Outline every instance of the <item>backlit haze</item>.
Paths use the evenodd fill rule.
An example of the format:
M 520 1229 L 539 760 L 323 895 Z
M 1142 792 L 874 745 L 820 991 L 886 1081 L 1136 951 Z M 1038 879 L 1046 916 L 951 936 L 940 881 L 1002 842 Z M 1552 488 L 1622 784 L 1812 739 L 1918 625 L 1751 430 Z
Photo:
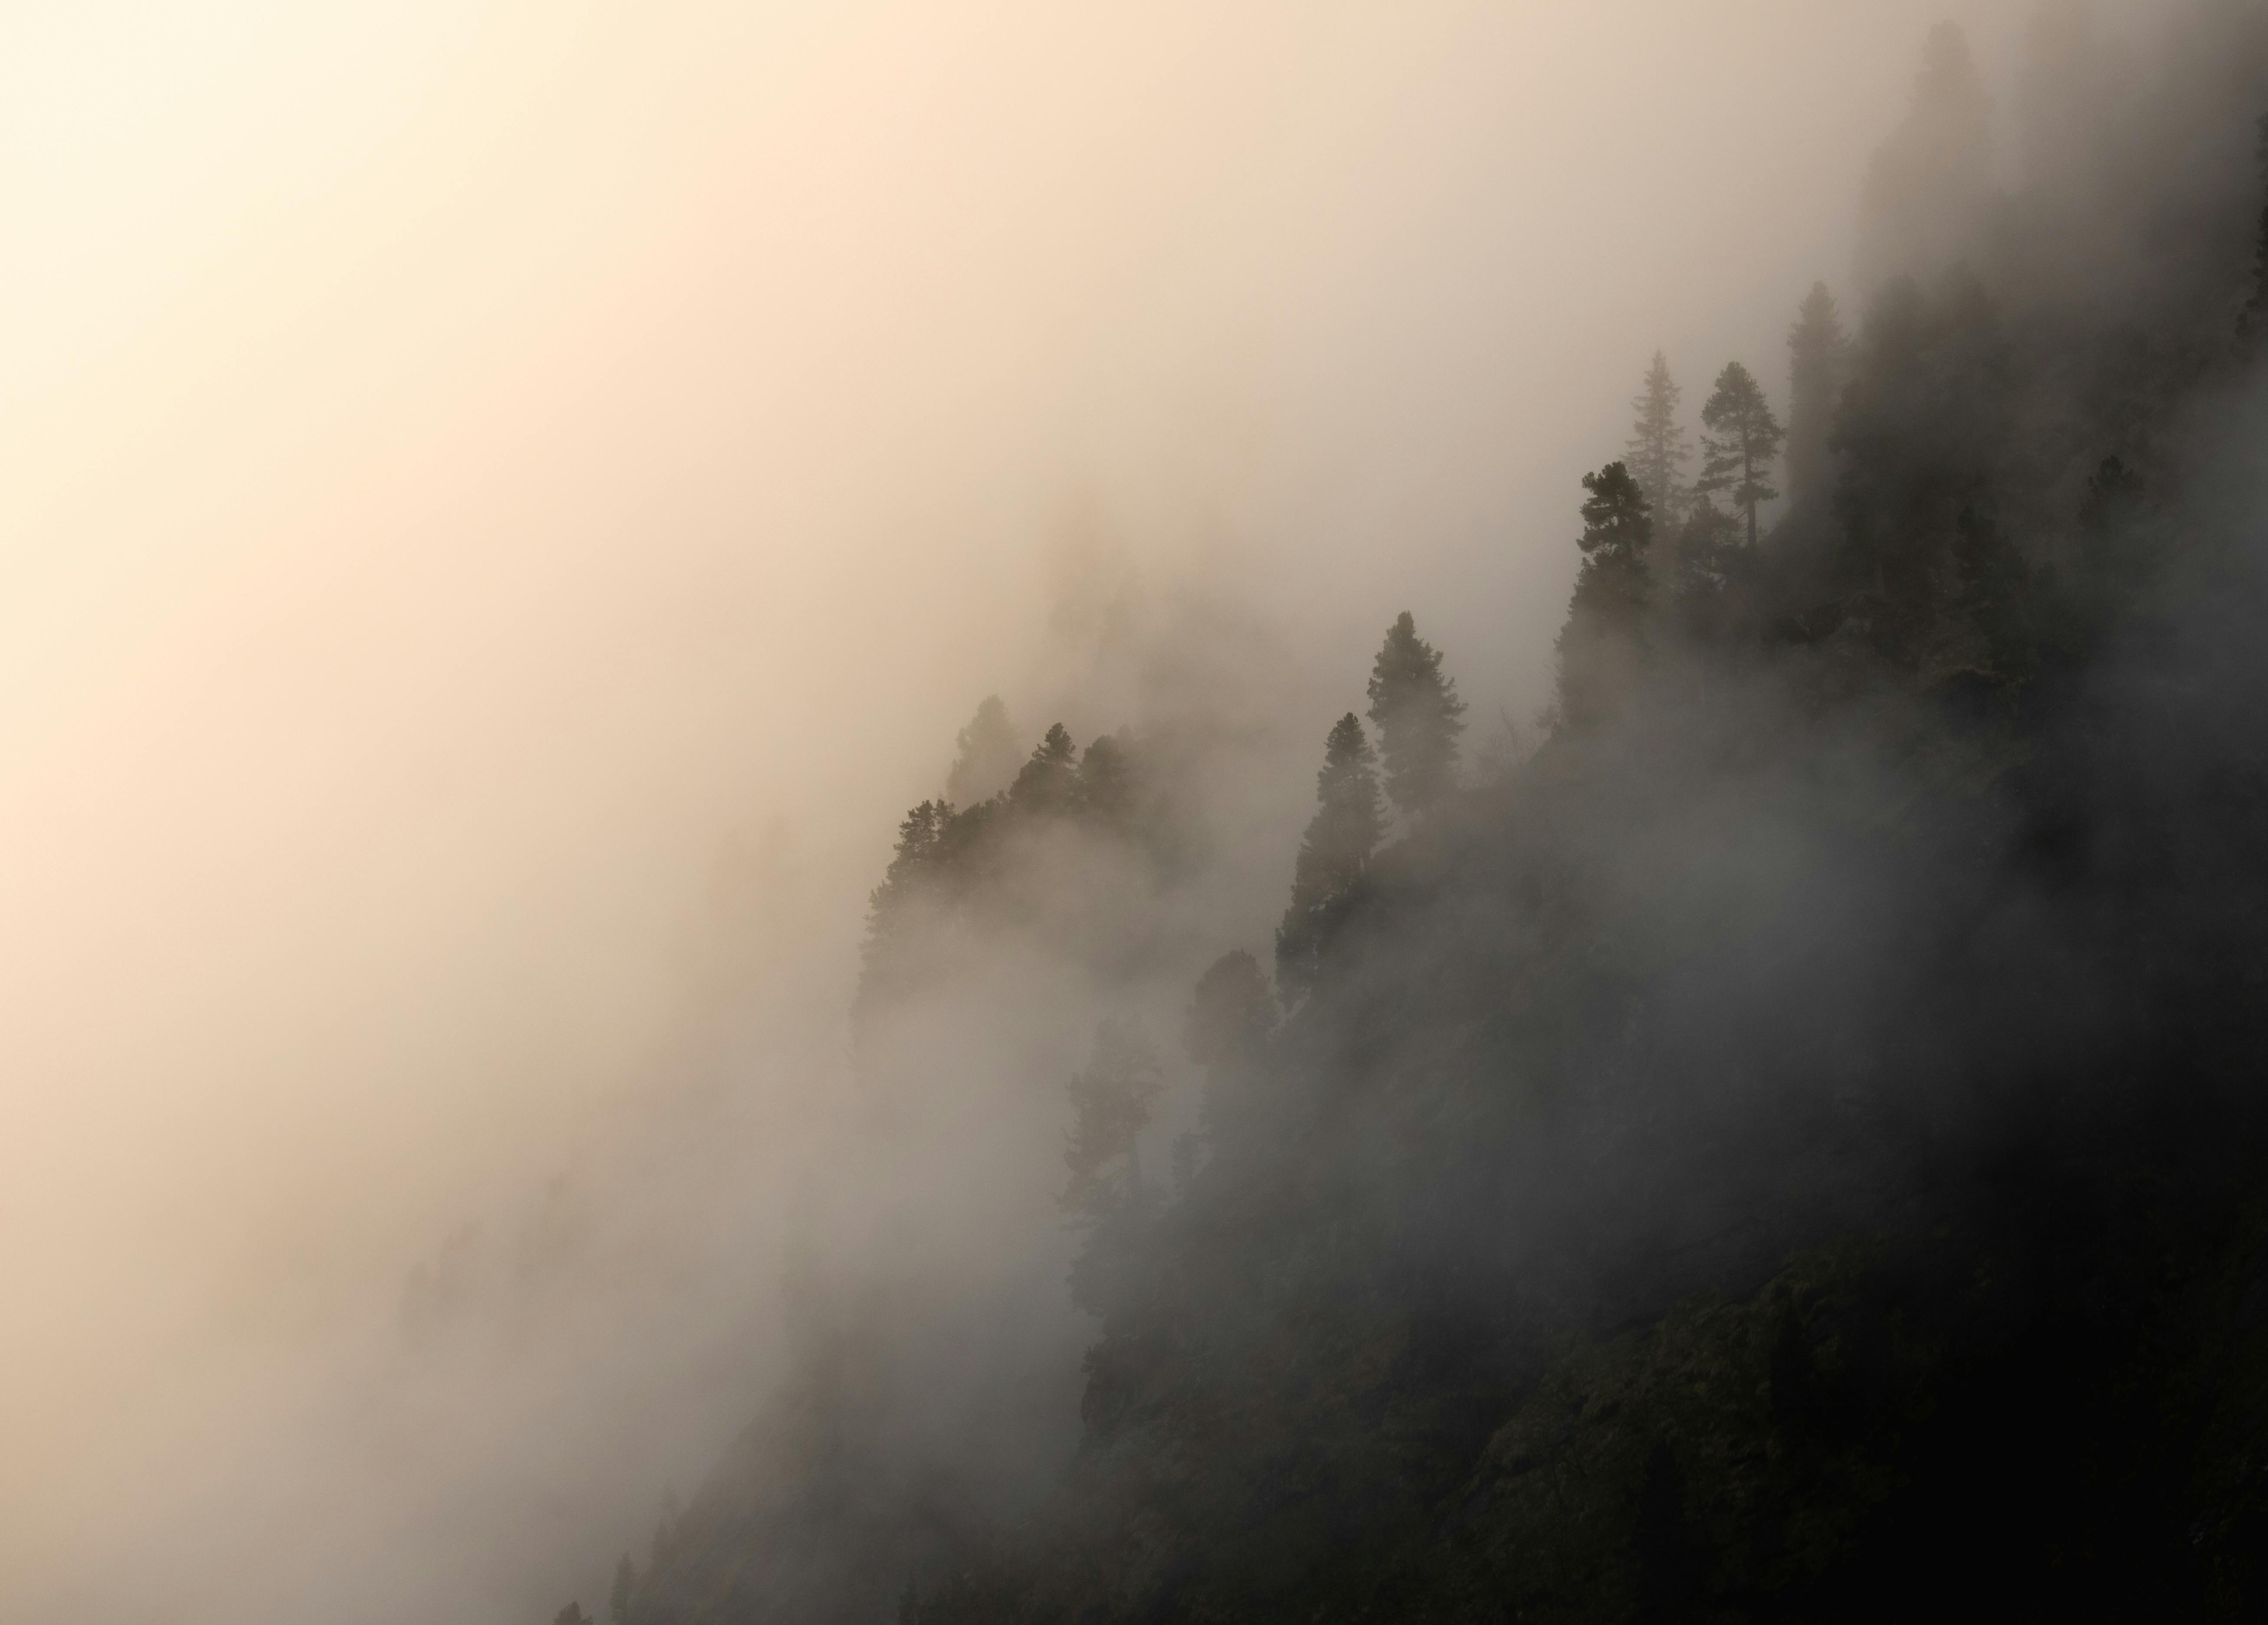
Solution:
M 940 789 L 956 729 L 995 691 L 1030 736 L 1060 716 L 1082 739 L 1138 717 L 1190 625 L 1227 626 L 1244 698 L 1312 754 L 1399 609 L 1444 649 L 1476 725 L 1532 730 L 1573 569 L 1579 474 L 1620 453 L 1631 395 L 1659 345 L 1695 405 L 1724 361 L 1742 358 L 1785 400 L 1784 327 L 1815 278 L 1848 290 L 1858 177 L 1903 107 L 1928 24 L 1955 15 L 1996 84 L 2020 54 L 2029 5 L 1785 0 L 1141 5 L 17 0 L 0 11 L 0 1616 L 21 1624 L 536 1620 L 648 1526 L 664 1489 L 687 1492 L 762 1393 L 786 1209 L 840 1126 L 861 914 L 906 805 Z M 395 1333 L 409 1275 L 465 1236 L 497 1238 L 563 1188 L 622 1215 L 578 1306 L 438 1361 L 403 1357 Z M 1278 908 L 1311 766 L 1251 791 L 1256 897 Z

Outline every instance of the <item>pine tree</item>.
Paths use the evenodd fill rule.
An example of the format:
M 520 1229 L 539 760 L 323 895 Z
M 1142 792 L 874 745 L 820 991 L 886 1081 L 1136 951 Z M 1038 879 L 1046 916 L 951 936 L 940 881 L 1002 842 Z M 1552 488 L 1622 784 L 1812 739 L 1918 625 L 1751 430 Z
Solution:
M 1689 627 L 1705 630 L 1712 621 L 1711 608 L 1726 590 L 1736 569 L 1735 559 L 1740 551 L 1737 520 L 1704 496 L 1692 506 L 1679 531 L 1673 595 L 1686 612 Z
M 956 805 L 969 805 L 995 795 L 1010 783 L 1020 763 L 1012 722 L 998 695 L 985 696 L 969 724 L 956 736 L 956 757 L 947 776 L 946 798 Z
M 1911 669 L 1935 646 L 1959 513 L 1967 506 L 1989 511 L 2014 438 L 2008 342 L 1997 307 L 1975 279 L 1955 272 L 1926 293 L 1908 278 L 1892 283 L 1869 308 L 1837 415 L 1835 444 L 1841 457 L 1833 504 L 1840 532 L 1834 566 L 1839 587 L 1868 643 L 1895 665 Z
M 1661 351 L 1655 351 L 1640 393 L 1631 403 L 1636 415 L 1624 463 L 1645 494 L 1654 514 L 1666 517 L 1680 511 L 1690 495 L 1683 474 L 1690 457 L 1690 443 L 1676 412 L 1683 391 L 1674 381 Z
M 909 943 L 940 915 L 946 904 L 946 855 L 955 813 L 949 803 L 925 800 L 909 812 L 901 824 L 895 850 L 882 881 L 870 894 L 866 936 L 861 948 L 863 972 L 858 997 L 862 1004 L 886 994 L 897 982 L 898 961 Z
M 1463 732 L 1465 704 L 1455 695 L 1454 681 L 1440 675 L 1441 654 L 1416 634 L 1412 614 L 1403 612 L 1387 633 L 1367 687 L 1369 719 L 1378 727 L 1388 796 L 1404 813 L 1416 817 L 1439 804 L 1454 787 L 1459 735 Z
M 1789 331 L 1790 373 L 1789 420 L 1786 438 L 1786 472 L 1791 498 L 1799 504 L 1822 500 L 1832 489 L 1831 422 L 1847 345 L 1837 306 L 1824 283 L 1817 283 L 1803 303 Z
M 1327 739 L 1325 762 L 1317 777 L 1318 808 L 1307 830 L 1296 859 L 1292 898 L 1277 937 L 1278 977 L 1288 994 L 1310 988 L 1331 930 L 1375 849 L 1384 828 L 1374 753 L 1358 718 L 1350 711 L 1335 724 Z
M 1756 380 L 1741 363 L 1729 363 L 1718 378 L 1711 399 L 1703 410 L 1705 463 L 1697 489 L 1705 493 L 1725 490 L 1734 511 L 1746 514 L 1748 541 L 1752 547 L 1757 540 L 1759 506 L 1781 494 L 1768 483 L 1769 470 L 1786 437 Z
M 1018 773 L 1006 795 L 1012 807 L 1028 813 L 1052 814 L 1069 810 L 1076 799 L 1076 749 L 1067 731 L 1059 724 L 1052 724 Z
M 1073 797 L 1081 813 L 1097 823 L 1123 830 L 1132 820 L 1135 792 L 1132 768 L 1126 746 L 1116 738 L 1102 735 L 1086 749 L 1077 769 Z
M 1559 721 L 1578 731 L 1594 727 L 1617 709 L 1644 656 L 1643 622 L 1652 589 L 1648 555 L 1653 529 L 1646 497 L 1624 464 L 1616 462 L 1582 479 L 1587 496 L 1580 511 L 1586 527 L 1577 544 L 1584 555 L 1565 624 L 1557 640 Z

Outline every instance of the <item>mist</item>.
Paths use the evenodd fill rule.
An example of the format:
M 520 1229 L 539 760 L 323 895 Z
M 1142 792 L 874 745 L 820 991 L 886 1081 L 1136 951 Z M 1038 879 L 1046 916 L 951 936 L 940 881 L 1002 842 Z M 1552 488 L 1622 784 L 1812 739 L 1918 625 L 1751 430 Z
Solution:
M 595 1599 L 665 1505 L 775 1447 L 733 1438 L 817 1369 L 876 1393 L 867 1460 L 954 1460 L 986 1516 L 1031 1517 L 1077 1445 L 1089 1316 L 1065 1292 L 1062 1089 L 1107 1014 L 1171 1040 L 1199 971 L 1234 947 L 1267 957 L 1312 799 L 1316 754 L 1394 614 L 1411 611 L 1469 702 L 1468 761 L 1521 761 L 1546 732 L 1584 474 L 1618 453 L 1647 358 L 1662 350 L 1693 401 L 1738 357 L 1783 401 L 1787 320 L 1822 278 L 1850 312 L 1930 245 L 1859 229 L 1933 22 L 1961 23 L 1988 86 L 2003 177 L 2047 176 L 2018 69 L 2043 36 L 2029 4 L 1162 6 L 1108 16 L 1030 4 L 212 4 L 186 13 L 87 0 L 0 18 L 8 299 L 0 393 L 0 1614 L 22 1621 L 536 1621 Z M 1043 853 L 1108 923 L 1048 909 L 988 936 L 934 1000 L 854 1025 L 866 912 L 908 808 L 945 792 L 956 735 L 998 695 L 1026 752 L 1057 722 L 1081 746 L 1122 729 L 1176 805 L 1166 857 L 1069 839 Z M 2074 159 L 2064 210 L 2014 228 L 2014 278 L 2103 218 Z M 2171 74 L 2140 6 L 2095 8 L 2143 85 Z M 2165 262 L 2137 249 L 2071 297 L 2107 300 L 2161 285 Z M 1201 1080 L 1174 1062 L 1151 1154 L 1199 1120 Z

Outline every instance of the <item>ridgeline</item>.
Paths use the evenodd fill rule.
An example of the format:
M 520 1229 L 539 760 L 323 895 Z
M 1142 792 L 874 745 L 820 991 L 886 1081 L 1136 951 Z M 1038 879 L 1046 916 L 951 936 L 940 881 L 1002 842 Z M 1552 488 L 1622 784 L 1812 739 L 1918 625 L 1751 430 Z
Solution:
M 909 1625 L 1440 1619 L 1552 1621 L 2268 1616 L 2268 215 L 2250 142 L 2268 92 L 2268 32 L 2248 12 L 2202 10 L 2186 25 L 2226 69 L 2212 84 L 2146 84 L 2071 171 L 2004 193 L 1962 141 L 1981 94 L 1957 34 L 1933 35 L 1913 111 L 1868 178 L 1856 331 L 1822 286 L 1795 312 L 1786 424 L 1745 365 L 1716 376 L 1692 456 L 1665 362 L 1645 377 L 1630 453 L 1587 477 L 1566 527 L 1581 556 L 1543 742 L 1495 775 L 1461 767 L 1462 702 L 1409 614 L 1387 632 L 1362 716 L 1319 729 L 1319 794 L 1272 958 L 1230 945 L 1193 989 L 1179 1057 L 1113 1019 L 1070 1085 L 1064 1213 L 1082 1238 L 1069 1290 L 1095 1318 L 1075 1454 L 1034 1511 L 993 1517 L 959 1495 L 949 1467 L 890 1473 L 820 1357 L 616 1586 L 621 1625 L 898 1619 Z M 1124 953 L 1049 832 L 1108 842 L 1149 886 L 1202 884 L 1157 754 L 1132 732 L 1077 748 L 1055 729 L 998 794 L 917 808 L 874 903 L 858 1021 L 951 982 L 970 936 L 1079 919 L 1062 952 Z M 1166 1069 L 1199 1068 L 1204 1104 L 1171 1174 L 1141 1150 Z

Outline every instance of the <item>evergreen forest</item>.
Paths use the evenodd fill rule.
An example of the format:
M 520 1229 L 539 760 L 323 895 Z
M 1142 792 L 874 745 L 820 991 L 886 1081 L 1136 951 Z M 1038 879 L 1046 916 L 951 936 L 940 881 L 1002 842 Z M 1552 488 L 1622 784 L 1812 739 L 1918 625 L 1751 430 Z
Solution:
M 1078 966 L 1094 986 L 1172 984 L 1173 1019 L 1137 1004 L 1079 1012 L 1079 1055 L 1020 1105 L 1054 1193 L 1035 1242 L 1079 1349 L 1005 1369 L 944 1310 L 896 1353 L 889 1318 L 814 1299 L 795 1370 L 696 1492 L 560 1621 L 621 1624 L 1167 1625 L 1182 1621 L 2268 1618 L 2268 25 L 2249 6 L 2197 6 L 2168 19 L 2171 70 L 2067 108 L 2014 181 L 1995 168 L 1986 90 L 1958 30 L 1927 34 L 1909 112 L 1859 178 L 1855 280 L 1826 279 L 1787 309 L 1785 353 L 1716 358 L 1682 381 L 1633 312 L 1628 440 L 1600 445 L 1552 539 L 1575 568 L 1548 708 L 1522 748 L 1485 763 L 1457 662 L 1402 605 L 1378 605 L 1375 663 L 1312 721 L 1313 818 L 1268 879 L 1283 902 L 1272 937 L 1197 941 L 1169 902 L 1216 885 L 1204 784 L 1233 740 L 1137 723 L 1086 739 L 984 702 L 937 794 L 908 812 L 872 900 L 850 1040 L 877 1121 L 946 1112 L 924 1080 L 1035 967 Z M 1058 1393 L 1068 1433 L 1015 1442 Z

